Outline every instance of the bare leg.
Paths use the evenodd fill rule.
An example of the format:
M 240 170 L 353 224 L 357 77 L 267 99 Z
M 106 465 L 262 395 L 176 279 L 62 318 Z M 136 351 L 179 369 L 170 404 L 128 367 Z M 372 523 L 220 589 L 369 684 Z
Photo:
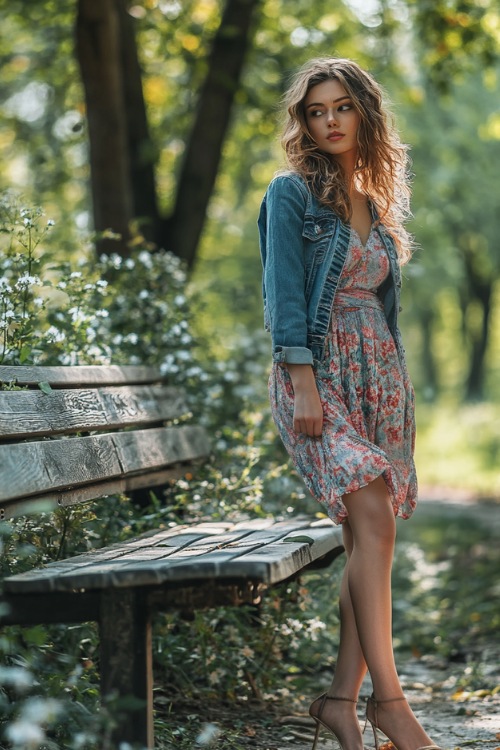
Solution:
M 340 612 L 340 641 L 334 677 L 329 694 L 357 699 L 361 685 L 366 674 L 367 666 L 360 644 L 348 585 L 349 563 L 353 547 L 353 536 L 348 520 L 342 525 L 344 545 L 347 559 L 341 583 L 339 606 Z
M 370 674 L 376 699 L 381 700 L 402 696 L 402 692 L 395 664 L 392 643 L 392 618 L 391 573 L 396 532 L 394 513 L 383 477 L 379 477 L 367 486 L 344 496 L 343 500 L 349 514 L 349 522 L 353 538 L 353 546 L 348 565 L 348 586 L 360 643 Z M 407 703 L 402 701 L 379 705 L 378 722 L 399 750 L 415 750 L 432 742 L 416 719 Z
M 348 520 L 342 526 L 344 545 L 347 559 L 341 583 L 339 607 L 340 611 L 340 641 L 334 676 L 328 695 L 357 699 L 367 668 L 359 640 L 348 585 L 348 573 L 349 561 L 353 547 L 353 536 Z M 334 731 L 341 743 L 343 750 L 362 750 L 363 746 L 362 737 L 356 712 L 356 707 L 353 703 L 342 701 L 327 701 L 324 706 L 322 713 L 322 719 Z

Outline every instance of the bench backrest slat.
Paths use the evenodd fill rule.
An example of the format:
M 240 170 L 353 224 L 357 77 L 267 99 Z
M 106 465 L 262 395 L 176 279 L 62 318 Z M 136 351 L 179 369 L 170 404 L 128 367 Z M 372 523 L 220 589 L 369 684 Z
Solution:
M 182 464 L 145 474 L 116 477 L 112 479 L 68 489 L 51 491 L 34 496 L 9 501 L 8 505 L 0 508 L 0 522 L 34 512 L 52 512 L 58 507 L 68 507 L 111 495 L 121 495 L 145 488 L 153 488 L 166 485 L 171 482 L 179 479 L 186 474 L 186 467 Z
M 0 390 L 0 519 L 12 517 L 19 513 L 50 510 L 56 505 L 71 505 L 107 495 L 164 485 L 180 474 L 179 470 L 209 457 L 210 442 L 204 428 L 182 421 L 190 414 L 187 399 L 182 389 L 166 384 L 158 367 L 145 366 L 82 366 L 68 367 L 0 366 L 0 383 L 17 384 L 21 389 L 9 387 Z
M 19 438 L 60 434 L 83 431 L 87 432 L 114 429 L 129 425 L 143 426 L 177 418 L 188 412 L 184 394 L 178 388 L 163 386 L 148 385 L 144 386 L 113 386 L 109 387 L 55 390 L 49 393 L 39 391 L 0 391 L 0 439 Z
M 41 382 L 47 382 L 53 387 L 76 387 L 88 385 L 144 384 L 159 382 L 163 380 L 160 370 L 156 367 L 125 365 L 117 365 L 101 366 L 83 365 L 74 367 L 58 366 L 0 366 L 0 381 L 5 383 L 14 382 L 21 386 L 35 386 Z
M 96 481 L 137 473 L 143 473 L 168 467 L 178 463 L 189 462 L 207 455 L 208 449 L 205 432 L 202 428 L 194 425 L 160 428 L 129 432 L 106 434 L 87 437 L 4 445 L 2 449 L 2 460 L 0 466 L 0 502 L 22 498 L 69 486 L 73 487 Z

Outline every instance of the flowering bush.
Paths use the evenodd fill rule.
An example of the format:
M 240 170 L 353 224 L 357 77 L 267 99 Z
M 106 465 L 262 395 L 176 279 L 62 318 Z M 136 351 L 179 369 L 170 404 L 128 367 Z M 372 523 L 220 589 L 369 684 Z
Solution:
M 205 376 L 199 367 L 193 367 L 193 340 L 189 330 L 190 324 L 185 271 L 178 257 L 164 251 L 153 252 L 139 247 L 125 260 L 116 254 L 102 255 L 97 261 L 89 247 L 76 263 L 57 261 L 54 253 L 41 248 L 41 244 L 54 224 L 51 220 L 43 221 L 41 209 L 21 208 L 8 197 L 0 205 L 1 256 L 0 261 L 0 329 L 2 333 L 0 360 L 1 364 L 60 364 L 64 365 L 124 363 L 156 364 L 173 380 Z
M 0 364 L 70 365 L 83 364 L 150 364 L 159 366 L 169 381 L 186 388 L 197 420 L 208 424 L 213 435 L 215 459 L 195 478 L 187 476 L 161 498 L 152 495 L 150 507 L 142 511 L 116 497 L 43 516 L 22 518 L 0 528 L 2 574 L 19 571 L 48 560 L 116 541 L 178 519 L 215 519 L 277 511 L 285 517 L 304 502 L 303 486 L 283 468 L 284 454 L 271 427 L 264 389 L 266 360 L 258 357 L 265 340 L 241 332 L 239 348 L 224 360 L 214 357 L 212 343 L 196 336 L 196 315 L 208 314 L 189 286 L 181 261 L 170 253 L 137 247 L 126 260 L 115 254 L 96 257 L 89 247 L 73 262 L 50 249 L 53 224 L 39 209 L 22 207 L 9 197 L 0 203 Z M 3 735 L 13 749 L 57 748 L 90 750 L 107 748 L 116 705 L 104 705 L 96 714 L 98 641 L 93 624 L 68 629 L 60 627 L 12 628 L 0 644 L 5 666 L 0 671 L 0 713 L 4 720 Z M 157 673 L 185 695 L 193 692 L 244 700 L 253 695 L 276 695 L 285 653 L 293 660 L 306 643 L 320 649 L 323 636 L 316 612 L 301 616 L 295 587 L 287 587 L 267 599 L 259 615 L 221 609 L 198 613 L 192 623 L 182 622 L 177 615 L 165 619 L 155 630 L 155 665 Z

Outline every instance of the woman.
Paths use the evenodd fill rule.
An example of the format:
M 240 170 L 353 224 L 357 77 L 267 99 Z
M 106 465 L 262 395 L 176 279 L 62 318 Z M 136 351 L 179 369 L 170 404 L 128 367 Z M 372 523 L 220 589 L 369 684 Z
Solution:
M 344 750 L 363 750 L 363 740 L 356 713 L 357 696 L 368 668 L 374 688 L 366 712 L 378 747 L 377 727 L 384 732 L 398 750 L 438 750 L 414 716 L 402 692 L 394 661 L 391 626 L 391 571 L 395 539 L 395 517 L 410 518 L 416 504 L 417 486 L 414 465 L 414 398 L 397 323 L 401 281 L 400 268 L 410 257 L 410 238 L 402 223 L 408 214 L 407 152 L 387 118 L 379 85 L 353 61 L 323 57 L 311 61 L 297 73 L 286 95 L 287 117 L 282 140 L 290 169 L 274 178 L 265 194 L 259 217 L 260 244 L 264 270 L 263 287 L 266 326 L 272 334 L 273 366 L 269 383 L 273 417 L 294 464 L 305 483 L 335 523 L 341 523 L 347 559 L 340 594 L 340 645 L 332 687 L 312 703 L 309 711 L 316 723 L 315 750 L 321 724 L 332 732 Z

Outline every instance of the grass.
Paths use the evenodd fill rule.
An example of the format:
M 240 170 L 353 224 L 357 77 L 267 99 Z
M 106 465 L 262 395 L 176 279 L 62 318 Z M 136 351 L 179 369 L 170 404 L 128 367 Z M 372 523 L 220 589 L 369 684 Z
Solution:
M 489 402 L 458 406 L 444 403 L 417 406 L 417 435 L 416 458 L 417 471 L 421 486 L 435 486 L 460 489 L 484 497 L 500 498 L 500 404 Z

